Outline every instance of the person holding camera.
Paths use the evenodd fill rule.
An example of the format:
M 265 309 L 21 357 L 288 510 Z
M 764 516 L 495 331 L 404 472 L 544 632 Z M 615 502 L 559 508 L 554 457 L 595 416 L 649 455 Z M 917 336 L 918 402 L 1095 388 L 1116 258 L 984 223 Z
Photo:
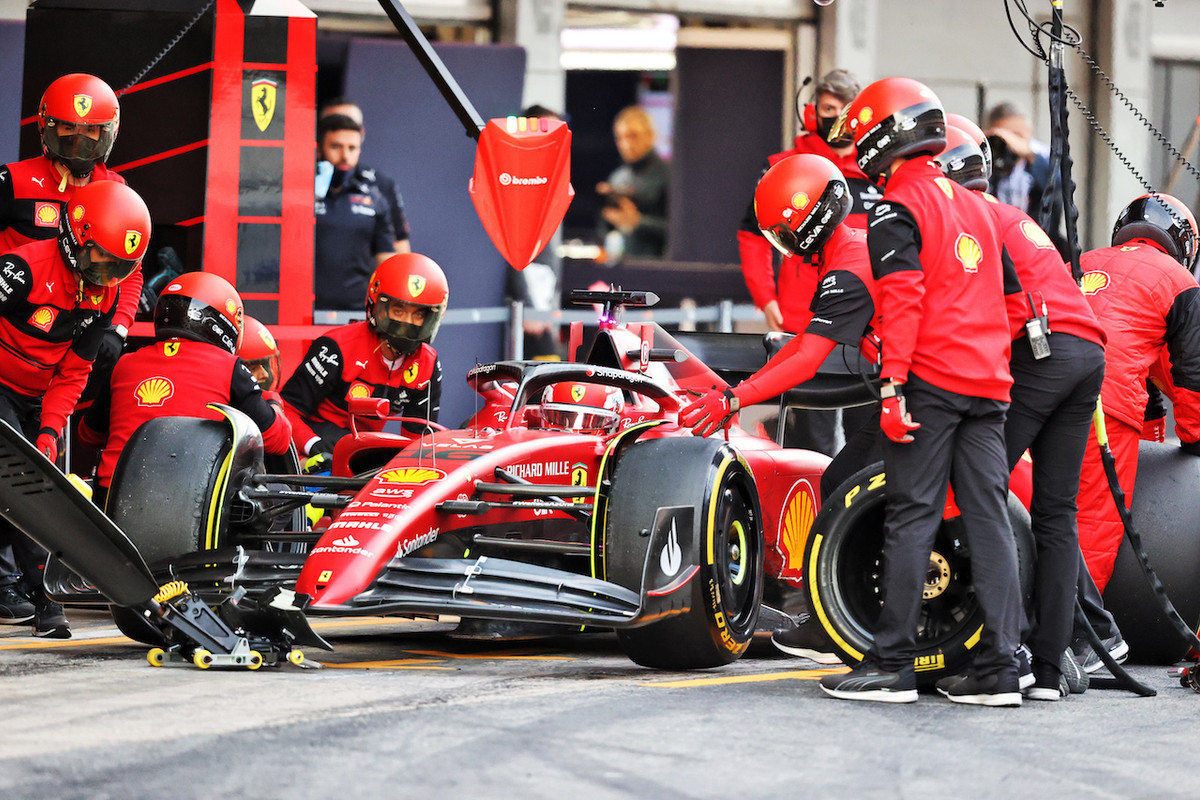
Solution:
M 992 156 L 992 171 L 988 191 L 1002 202 L 1016 207 L 1033 217 L 1047 233 L 1064 259 L 1070 257 L 1065 238 L 1060 232 L 1063 210 L 1061 197 L 1056 194 L 1045 218 L 1041 212 L 1043 191 L 1052 181 L 1048 144 L 1034 138 L 1030 118 L 1011 103 L 1005 102 L 992 107 L 986 115 L 985 132 Z

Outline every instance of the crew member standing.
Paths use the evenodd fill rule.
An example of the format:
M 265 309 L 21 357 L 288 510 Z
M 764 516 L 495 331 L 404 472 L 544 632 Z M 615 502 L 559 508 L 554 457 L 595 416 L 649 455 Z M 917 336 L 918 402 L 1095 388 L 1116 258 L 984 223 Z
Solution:
M 100 181 L 78 188 L 62 216 L 57 240 L 34 241 L 0 257 L 0 418 L 29 438 L 50 461 L 57 461 L 60 437 L 84 387 L 106 329 L 115 313 L 120 283 L 137 268 L 147 248 L 151 231 L 150 214 L 141 198 L 129 187 L 114 181 Z M 41 588 L 46 551 L 6 522 L 0 522 L 0 546 L 11 545 L 35 608 L 33 634 L 68 639 L 71 629 L 60 605 L 49 600 Z
M 954 702 L 987 705 L 1021 705 L 1015 656 L 1022 619 L 1015 547 L 1007 513 L 1008 472 L 1005 463 L 1004 424 L 1012 380 L 1008 368 L 1011 338 L 1004 295 L 1020 290 L 985 200 L 946 179 L 932 158 L 945 147 L 945 115 L 940 101 L 927 86 L 907 78 L 886 78 L 870 85 L 845 109 L 834 134 L 845 124 L 854 135 L 859 165 L 868 176 L 885 183 L 884 198 L 871 209 L 868 245 L 881 309 L 883 455 L 888 478 L 884 549 L 883 602 L 872 645 L 863 662 L 849 673 L 822 678 L 821 687 L 836 698 L 890 702 L 916 702 L 914 665 L 918 619 L 931 548 L 941 523 L 950 482 L 967 531 L 974 587 L 984 616 L 985 635 L 975 652 L 971 672 L 943 692 Z
M 1097 398 L 1105 372 L 1104 332 L 1049 236 L 1025 211 L 983 194 L 996 218 L 1004 245 L 1013 262 L 1022 288 L 1021 294 L 1010 296 L 1010 322 L 1013 338 L 1010 368 L 1014 380 L 1005 428 L 1008 469 L 1012 469 L 1027 450 L 1033 460 L 1031 522 L 1037 550 L 1031 635 L 1026 642 L 1032 654 L 1033 684 L 1024 693 L 1031 699 L 1057 701 L 1070 690 L 1060 665 L 1072 637 L 1079 558 L 1079 543 L 1076 519 L 1079 475 Z M 988 166 L 979 145 L 983 131 L 961 129 L 951 124 L 947 132 L 948 145 L 937 160 L 948 177 L 967 188 L 985 192 L 988 184 Z
M 415 253 L 395 254 L 376 269 L 369 282 L 366 294 L 367 320 L 342 326 L 314 340 L 300 366 L 286 382 L 281 392 L 293 430 L 293 440 L 300 454 L 311 457 L 331 454 L 337 441 L 350 433 L 349 399 L 360 396 L 389 399 L 393 415 L 436 422 L 440 405 L 442 367 L 431 344 L 447 307 L 448 285 L 443 271 L 432 259 Z M 361 430 L 382 430 L 383 421 L 361 418 L 357 423 Z
M 816 84 L 813 102 L 804 106 L 800 114 L 804 130 L 795 139 L 793 148 L 770 156 L 762 172 L 789 156 L 807 154 L 823 156 L 838 168 L 850 189 L 851 206 L 847 222 L 851 227 L 866 230 L 868 208 L 881 196 L 881 192 L 864 174 L 857 164 L 855 147 L 849 135 L 830 141 L 829 134 L 841 111 L 860 92 L 858 80 L 847 70 L 835 69 L 823 76 Z M 797 333 L 805 330 L 811 315 L 809 305 L 817 288 L 817 272 L 804 264 L 800 258 L 785 255 L 776 280 L 772 248 L 758 226 L 752 201 L 748 206 L 737 234 L 741 266 L 746 284 L 755 305 L 762 310 L 769 330 Z M 793 409 L 788 415 L 784 444 L 833 455 L 836 449 L 838 411 Z M 857 428 L 869 421 L 869 414 L 853 409 L 843 411 L 845 436 L 848 440 Z

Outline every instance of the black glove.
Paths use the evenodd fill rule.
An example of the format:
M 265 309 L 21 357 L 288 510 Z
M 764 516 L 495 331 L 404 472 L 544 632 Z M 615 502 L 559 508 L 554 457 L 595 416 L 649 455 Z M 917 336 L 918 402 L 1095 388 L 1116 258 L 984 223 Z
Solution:
M 1200 456 L 1200 441 L 1195 442 L 1181 442 L 1180 449 L 1191 455 Z
M 332 455 L 336 441 L 325 438 L 320 438 L 309 447 L 309 456 L 316 456 L 320 454 Z
M 158 300 L 158 296 L 154 289 L 146 282 L 143 286 L 137 309 L 137 316 L 140 318 L 152 319 L 155 308 Z
M 97 352 L 96 361 L 99 365 L 106 366 L 114 364 L 121 354 L 125 343 L 125 338 L 113 328 L 109 328 L 104 334 Z

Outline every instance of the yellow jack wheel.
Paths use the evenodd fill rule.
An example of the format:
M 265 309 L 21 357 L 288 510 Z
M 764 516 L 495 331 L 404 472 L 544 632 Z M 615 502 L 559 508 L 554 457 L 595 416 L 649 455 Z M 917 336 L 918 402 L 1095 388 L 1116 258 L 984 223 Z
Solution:
M 263 659 L 262 654 L 256 651 L 251 653 L 247 666 L 248 670 L 257 670 L 263 665 Z
M 296 649 L 294 649 L 288 652 L 287 658 L 290 663 L 294 665 L 299 666 L 304 663 L 305 657 L 303 651 Z
M 161 648 L 156 647 L 149 650 L 146 657 L 149 664 L 153 667 L 162 667 L 165 662 L 165 651 Z
M 212 655 L 209 651 L 202 648 L 194 651 L 193 656 L 193 663 L 200 669 L 209 669 L 213 662 Z

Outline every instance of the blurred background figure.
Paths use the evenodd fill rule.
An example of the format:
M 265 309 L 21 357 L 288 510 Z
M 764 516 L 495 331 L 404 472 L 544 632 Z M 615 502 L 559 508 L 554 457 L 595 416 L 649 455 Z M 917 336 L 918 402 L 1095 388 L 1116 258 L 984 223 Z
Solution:
M 606 198 L 601 213 L 601 228 L 609 261 L 615 263 L 624 255 L 657 257 L 667 253 L 667 214 L 670 176 L 668 165 L 655 150 L 656 131 L 648 113 L 640 106 L 629 106 L 618 113 L 614 121 L 614 138 L 619 153 L 624 163 L 610 174 L 608 180 L 597 185 L 596 192 Z
M 1034 138 L 1030 118 L 1011 103 L 1005 102 L 992 107 L 986 115 L 984 128 L 992 156 L 992 172 L 988 190 L 1001 201 L 1019 208 L 1034 218 L 1049 235 L 1064 259 L 1069 256 L 1064 236 L 1060 232 L 1062 217 L 1062 197 L 1056 193 L 1049 212 L 1049 218 L 1043 218 L 1041 211 L 1042 194 L 1052 179 L 1048 144 Z

